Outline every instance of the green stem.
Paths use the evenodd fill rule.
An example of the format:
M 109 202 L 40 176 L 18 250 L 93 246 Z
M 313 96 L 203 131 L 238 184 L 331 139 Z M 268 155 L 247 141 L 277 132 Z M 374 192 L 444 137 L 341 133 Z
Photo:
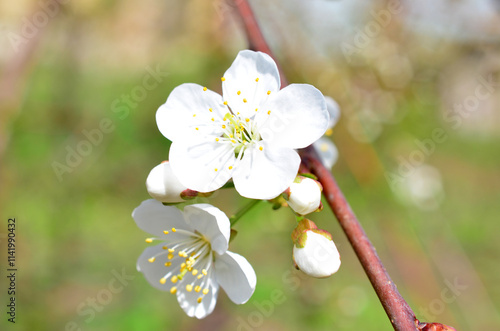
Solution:
M 245 214 L 249 211 L 260 202 L 263 200 L 251 200 L 250 202 L 237 212 L 237 213 L 230 217 L 230 223 L 232 227 L 244 214 Z

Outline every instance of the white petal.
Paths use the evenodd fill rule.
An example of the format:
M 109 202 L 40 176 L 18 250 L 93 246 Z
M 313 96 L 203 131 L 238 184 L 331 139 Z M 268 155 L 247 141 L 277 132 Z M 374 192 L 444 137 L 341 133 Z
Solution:
M 214 141 L 216 140 L 196 142 L 186 140 L 173 142 L 170 149 L 170 162 L 174 173 L 181 183 L 190 189 L 202 192 L 211 192 L 223 186 L 231 177 L 232 170 L 228 167 L 234 165 L 234 150 L 230 144 L 221 144 Z
M 300 163 L 300 158 L 295 150 L 288 148 L 275 147 L 263 141 L 258 144 L 263 148 L 262 152 L 256 145 L 245 149 L 243 158 L 235 167 L 233 175 L 233 179 L 237 192 L 244 197 L 254 199 L 273 199 L 287 189 L 296 177 Z
M 170 280 L 171 276 L 179 274 L 180 266 L 185 260 L 177 255 L 171 260 L 167 260 L 168 252 L 162 248 L 166 243 L 163 243 L 158 245 L 146 248 L 138 259 L 137 262 L 137 270 L 143 273 L 147 281 L 154 287 L 163 291 L 169 291 L 174 284 Z M 149 262 L 148 259 L 160 253 L 162 254 L 156 257 L 154 262 Z M 169 276 L 166 280 L 165 284 L 161 284 L 160 281 L 165 275 Z M 165 265 L 166 262 L 172 262 L 172 266 L 166 267 Z
M 277 93 L 264 104 L 258 112 L 255 119 L 260 134 L 263 139 L 277 145 L 296 149 L 306 147 L 321 137 L 325 132 L 328 126 L 329 117 L 324 97 L 319 90 L 312 86 L 307 84 L 293 84 L 286 87 Z
M 278 92 L 280 88 L 280 83 L 279 72 L 275 62 L 270 56 L 264 53 L 245 50 L 239 53 L 229 69 L 224 73 L 223 90 L 223 96 L 235 114 L 239 112 L 242 117 L 251 117 L 255 115 L 255 109 L 266 100 L 269 98 L 268 91 L 272 95 Z
M 172 227 L 187 230 L 193 232 L 193 229 L 186 223 L 182 214 L 177 208 L 170 206 L 165 206 L 157 200 L 150 199 L 142 202 L 140 206 L 133 211 L 132 216 L 139 228 L 157 237 L 170 241 L 181 239 L 186 236 L 178 233 L 173 233 L 170 231 Z M 167 235 L 162 232 L 166 230 L 171 232 Z
M 339 253 L 333 241 L 321 235 L 307 230 L 307 239 L 304 248 L 293 247 L 293 253 L 294 259 L 300 270 L 312 277 L 322 278 L 327 277 L 338 271 L 341 262 Z
M 156 114 L 156 119 L 159 130 L 165 137 L 172 141 L 176 141 L 191 136 L 201 139 L 207 135 L 216 134 L 219 130 L 211 119 L 220 120 L 224 117 L 228 110 L 223 104 L 222 97 L 218 94 L 209 90 L 204 91 L 203 87 L 199 85 L 190 83 L 186 83 L 177 87 L 172 91 L 167 100 L 158 110 Z
M 325 137 L 322 137 L 312 144 L 318 154 L 322 163 L 327 169 L 331 169 L 338 159 L 339 153 L 337 148 L 333 142 L 329 139 Z
M 207 204 L 196 204 L 187 206 L 184 209 L 184 214 L 186 221 L 192 228 L 196 230 L 207 238 L 211 245 L 212 250 L 220 254 L 227 252 L 230 235 L 230 222 L 226 214 L 214 206 Z
M 210 269 L 208 275 L 198 279 L 190 273 L 187 273 L 183 279 L 177 285 L 177 297 L 179 304 L 188 316 L 200 319 L 204 318 L 214 310 L 216 303 L 219 289 L 219 285 L 215 279 L 214 270 Z M 208 288 L 209 292 L 204 296 L 201 292 L 197 292 L 193 290 L 189 293 L 186 289 L 186 284 L 190 284 L 194 287 L 199 284 L 203 288 Z M 197 300 L 202 296 L 202 300 L 199 304 Z
M 293 182 L 290 186 L 290 194 L 287 200 L 289 205 L 297 214 L 301 215 L 305 215 L 311 213 L 315 211 L 319 208 L 321 200 L 321 188 L 319 183 L 314 180 L 310 178 L 303 178 L 300 183 Z
M 329 114 L 329 123 L 327 129 L 331 129 L 338 121 L 340 117 L 340 107 L 336 101 L 332 98 L 329 96 L 325 96 L 325 101 L 327 106 L 327 110 Z
M 151 197 L 159 201 L 169 203 L 184 202 L 180 195 L 187 187 L 183 186 L 174 175 L 171 169 L 169 162 L 165 162 L 158 165 L 152 169 L 147 178 L 146 183 L 147 190 Z
M 217 278 L 217 281 L 232 301 L 237 304 L 242 304 L 248 301 L 255 289 L 256 285 L 256 274 L 249 262 L 241 255 L 228 251 L 224 255 L 216 257 L 215 264 L 215 270 Z

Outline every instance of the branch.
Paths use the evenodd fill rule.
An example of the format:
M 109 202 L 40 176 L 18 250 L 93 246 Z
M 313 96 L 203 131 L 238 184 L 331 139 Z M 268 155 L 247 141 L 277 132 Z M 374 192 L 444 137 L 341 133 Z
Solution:
M 439 323 L 420 323 L 410 307 L 401 295 L 386 270 L 369 239 L 337 184 L 332 174 L 322 164 L 313 148 L 310 146 L 300 151 L 302 159 L 302 166 L 308 169 L 317 176 L 324 189 L 323 193 L 355 252 L 395 330 L 406 331 L 410 330 L 431 331 L 455 331 L 455 329 Z M 278 63 L 273 55 L 262 34 L 249 3 L 245 0 L 232 0 L 241 19 L 251 49 L 267 53 Z M 283 87 L 287 85 L 287 80 L 278 64 Z

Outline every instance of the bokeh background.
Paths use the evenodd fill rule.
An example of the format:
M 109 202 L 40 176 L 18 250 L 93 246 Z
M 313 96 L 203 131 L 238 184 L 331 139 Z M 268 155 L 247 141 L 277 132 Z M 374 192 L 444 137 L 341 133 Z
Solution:
M 215 313 L 201 322 L 185 316 L 172 295 L 154 290 L 135 269 L 136 260 L 146 246 L 144 233 L 136 227 L 130 212 L 148 197 L 144 183 L 149 170 L 168 157 L 169 142 L 156 129 L 155 112 L 176 85 L 193 81 L 220 92 L 220 77 L 246 42 L 232 5 L 224 0 L 68 1 L 55 2 L 21 0 L 0 3 L 0 200 L 1 330 L 389 330 L 390 324 L 354 253 L 329 209 L 311 216 L 312 220 L 332 233 L 343 258 L 341 270 L 329 279 L 307 278 L 292 268 L 290 235 L 296 219 L 288 209 L 274 211 L 264 203 L 240 220 L 230 249 L 244 255 L 253 265 L 259 278 L 256 292 L 247 304 L 236 307 L 221 292 Z M 381 1 L 345 0 L 332 1 L 252 0 L 253 9 L 290 82 L 310 83 L 339 102 L 342 116 L 330 137 L 339 150 L 339 158 L 332 170 L 397 286 L 421 320 L 445 323 L 462 330 L 500 330 L 499 234 L 500 160 L 500 62 L 500 6 L 496 0 Z M 17 324 L 7 323 L 6 238 L 8 217 L 17 219 Z M 246 202 L 230 190 L 216 194 L 210 201 L 230 215 Z M 144 87 L 144 78 L 157 71 L 155 88 Z

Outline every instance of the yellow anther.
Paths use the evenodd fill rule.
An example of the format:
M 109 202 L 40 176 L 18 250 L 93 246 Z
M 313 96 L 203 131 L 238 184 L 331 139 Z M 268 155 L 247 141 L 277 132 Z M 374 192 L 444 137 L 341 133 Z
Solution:
M 162 249 L 167 250 L 169 248 L 167 246 L 163 246 Z
M 144 240 L 146 241 L 144 242 L 148 243 L 152 243 L 153 242 L 153 238 L 148 238 Z
M 202 269 L 202 274 L 206 276 L 207 274 L 207 270 L 206 269 Z
M 244 98 L 243 101 L 245 104 L 247 101 L 247 99 Z
M 232 170 L 233 168 L 233 166 L 229 166 L 229 170 Z
M 198 270 L 197 269 L 193 269 L 192 271 L 192 275 L 195 276 L 198 274 Z
M 213 112 L 213 109 L 211 108 L 208 109 L 210 110 L 208 111 Z
M 269 116 L 271 113 L 270 109 L 267 113 Z
M 197 276 L 197 279 L 200 279 L 204 276 L 201 274 Z
M 224 105 L 228 105 L 228 102 L 226 101 L 223 102 Z
M 259 80 L 259 78 L 256 78 L 255 81 L 258 82 Z
M 167 267 L 171 266 L 172 264 L 172 262 L 166 262 L 165 265 Z
M 197 127 L 194 129 L 199 130 L 199 128 Z
M 201 290 L 201 286 L 197 285 L 197 287 L 196 285 L 194 289 L 195 291 L 195 292 L 199 293 Z
M 177 290 L 177 289 L 175 286 L 171 288 L 170 291 L 171 294 L 175 294 Z
M 203 289 L 202 293 L 205 295 L 209 293 L 209 289 L 208 288 L 204 288 L 206 289 Z
M 171 253 L 169 253 L 167 257 L 169 260 L 173 259 L 174 257 L 175 256 Z
M 186 286 L 186 290 L 189 292 L 191 292 L 193 288 L 194 287 L 190 284 L 187 284 Z
M 236 142 L 234 139 L 231 139 L 232 144 L 233 143 L 237 143 Z
M 216 168 L 213 170 L 216 172 L 219 170 Z
M 219 138 L 215 138 L 215 141 L 218 142 L 219 140 Z
M 215 121 L 214 118 L 211 118 L 211 121 Z
M 227 127 L 224 125 L 222 125 L 222 128 L 225 129 Z
M 258 108 L 256 108 L 255 110 L 257 113 L 258 109 Z
M 241 91 L 237 91 L 237 95 L 240 95 L 241 93 Z
M 325 135 L 330 136 L 331 136 L 333 132 L 332 128 L 329 128 L 325 133 Z
M 207 91 L 207 87 L 203 87 L 203 91 Z
M 193 114 L 193 117 L 196 117 L 196 114 Z
M 176 230 L 173 226 L 171 230 L 172 232 L 176 232 Z
M 147 260 L 151 263 L 152 263 L 157 259 L 154 257 L 152 257 Z
M 245 120 L 247 123 L 251 120 L 247 118 Z
M 171 281 L 172 283 L 176 283 L 178 280 L 178 278 L 175 274 L 173 277 L 172 275 Z
M 270 95 L 271 93 L 271 91 L 267 91 L 267 95 Z
M 181 269 L 186 267 L 186 263 L 182 263 L 180 267 Z
M 223 77 L 221 77 L 221 81 L 225 81 L 225 78 Z
M 259 150 L 262 151 L 263 149 L 262 145 L 261 147 L 260 145 Z
M 198 303 L 201 303 L 202 301 L 202 297 L 199 297 L 197 300 Z
M 166 279 L 165 278 L 161 278 L 159 282 L 162 284 L 165 284 L 166 283 Z
M 328 151 L 329 147 L 328 144 L 324 143 L 326 144 L 322 144 L 320 147 L 320 150 L 324 152 Z
M 169 234 L 169 231 L 165 230 L 162 232 L 165 234 Z
M 181 257 L 187 257 L 187 253 L 183 251 L 181 251 L 177 254 Z M 182 267 L 183 264 L 185 267 L 185 263 L 184 263 L 180 265 L 182 266 L 180 267 Z
M 175 252 L 175 249 L 171 248 L 167 250 L 170 252 L 168 253 L 172 253 Z
M 233 134 L 230 134 L 230 138 L 234 138 Z

